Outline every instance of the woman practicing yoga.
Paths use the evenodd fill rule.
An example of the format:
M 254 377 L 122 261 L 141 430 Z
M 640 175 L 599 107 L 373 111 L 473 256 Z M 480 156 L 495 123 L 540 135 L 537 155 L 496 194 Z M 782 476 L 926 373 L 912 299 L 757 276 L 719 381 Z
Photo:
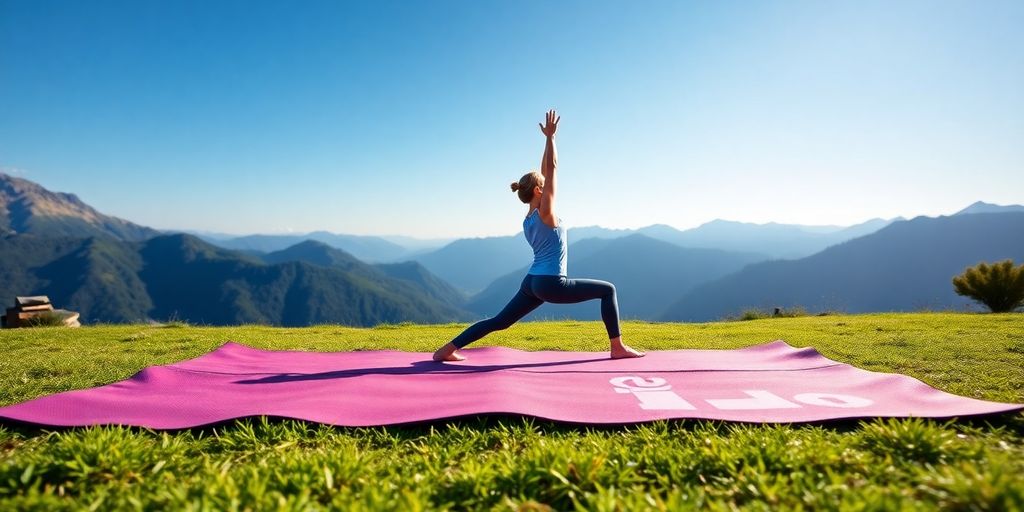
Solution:
M 496 330 L 506 329 L 545 302 L 564 304 L 581 302 L 601 298 L 601 315 L 610 340 L 610 353 L 612 358 L 640 357 L 645 354 L 623 344 L 620 335 L 617 299 L 614 284 L 605 281 L 586 279 L 568 279 L 567 274 L 567 238 L 564 223 L 554 214 L 557 158 L 554 139 L 560 117 L 552 110 L 546 114 L 546 123 L 540 126 L 546 141 L 540 172 L 527 173 L 517 182 L 510 186 L 523 203 L 529 203 L 529 212 L 523 223 L 524 235 L 534 250 L 534 261 L 516 294 L 497 316 L 474 323 L 453 340 L 436 351 L 433 356 L 434 361 L 458 361 L 466 359 L 456 351 Z

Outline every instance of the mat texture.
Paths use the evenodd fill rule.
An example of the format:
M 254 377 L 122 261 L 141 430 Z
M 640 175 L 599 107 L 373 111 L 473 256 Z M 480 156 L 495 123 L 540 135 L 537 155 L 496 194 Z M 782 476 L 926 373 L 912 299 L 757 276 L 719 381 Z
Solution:
M 0 418 L 50 426 L 114 424 L 173 429 L 205 425 L 235 418 L 262 415 L 293 418 L 344 426 L 392 425 L 480 414 L 517 414 L 573 423 L 626 424 L 670 418 L 700 418 L 747 422 L 791 423 L 862 417 L 925 417 L 942 418 L 1022 410 L 1024 405 L 979 401 L 942 392 L 908 376 L 867 371 L 827 359 L 811 348 L 794 348 L 782 341 L 736 350 L 687 350 L 653 351 L 641 359 L 610 360 L 605 352 L 523 351 L 497 347 L 463 349 L 469 360 L 456 363 L 434 363 L 427 353 L 392 351 L 334 352 L 265 351 L 230 342 L 196 359 L 146 368 L 127 380 L 95 388 L 60 393 L 1 408 Z

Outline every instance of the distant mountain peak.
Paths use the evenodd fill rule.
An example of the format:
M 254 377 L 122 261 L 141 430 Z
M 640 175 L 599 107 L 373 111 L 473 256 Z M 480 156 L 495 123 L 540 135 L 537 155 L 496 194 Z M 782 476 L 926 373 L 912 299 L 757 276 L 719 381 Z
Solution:
M 186 233 L 172 233 L 153 237 L 143 242 L 143 252 L 150 254 L 174 255 L 182 261 L 229 259 L 237 258 L 248 261 L 253 261 L 249 256 L 222 249 L 206 242 L 200 238 Z
M 1024 206 L 1020 205 L 999 205 L 991 203 L 987 203 L 982 201 L 976 201 L 967 207 L 955 213 L 954 215 L 958 215 L 984 213 L 998 213 L 1017 212 L 1024 211 Z
M 307 239 L 299 242 L 283 250 L 306 249 L 311 249 L 330 250 L 334 249 L 329 245 L 323 242 L 316 240 L 311 239 Z
M 156 230 L 135 224 L 122 219 L 102 214 L 84 202 L 75 194 L 51 191 L 29 180 L 0 173 L 0 232 L 31 233 L 46 236 L 68 236 L 77 237 L 106 236 L 124 240 L 141 240 L 161 234 Z
M 346 251 L 317 240 L 307 239 L 294 244 L 284 249 L 265 254 L 262 260 L 272 263 L 277 263 L 289 261 L 303 261 L 322 266 L 335 266 L 345 268 L 364 266 L 363 262 Z
M 701 225 L 702 226 L 732 225 L 739 224 L 741 222 L 717 218 L 712 220 Z
M 35 215 L 51 216 L 74 215 L 92 221 L 99 219 L 98 212 L 86 205 L 74 194 L 54 192 L 48 190 L 36 183 L 20 178 L 0 173 L 0 205 L 9 209 L 15 206 L 20 206 Z
M 296 255 L 300 254 L 311 255 L 319 255 L 336 263 L 340 260 L 351 261 L 358 261 L 358 259 L 346 251 L 318 240 L 308 239 L 295 244 L 279 251 L 269 254 L 290 255 Z
M 161 245 L 165 247 L 178 247 L 205 252 L 210 254 L 227 255 L 234 257 L 236 251 L 227 250 L 212 244 L 195 235 L 184 233 L 168 233 L 154 237 L 146 241 L 145 244 L 150 245 Z M 248 256 L 241 255 L 243 258 Z

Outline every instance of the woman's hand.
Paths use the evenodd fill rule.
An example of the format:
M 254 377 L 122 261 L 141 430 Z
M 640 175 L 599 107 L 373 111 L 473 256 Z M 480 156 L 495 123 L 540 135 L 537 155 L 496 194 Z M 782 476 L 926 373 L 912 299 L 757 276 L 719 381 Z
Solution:
M 539 124 L 541 130 L 544 135 L 549 138 L 554 137 L 560 117 L 556 115 L 556 111 L 552 109 L 547 112 L 546 117 L 546 124 Z

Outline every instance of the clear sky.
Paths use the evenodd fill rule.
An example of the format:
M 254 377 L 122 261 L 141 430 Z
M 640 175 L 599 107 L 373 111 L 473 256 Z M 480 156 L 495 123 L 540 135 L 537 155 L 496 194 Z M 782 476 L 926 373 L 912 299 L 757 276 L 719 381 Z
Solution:
M 0 0 L 0 169 L 58 191 L 73 192 L 103 212 L 155 227 L 242 233 L 326 230 L 342 233 L 450 237 L 502 235 L 518 232 L 525 210 L 508 185 L 539 163 L 544 141 L 537 126 L 547 108 L 559 109 L 560 214 L 567 224 L 622 228 L 664 223 L 683 229 L 717 218 L 743 221 L 846 225 L 877 217 L 949 214 L 978 199 L 1003 204 L 1024 202 L 1024 1 L 825 2 L 429 1 L 402 2 L 104 1 Z

